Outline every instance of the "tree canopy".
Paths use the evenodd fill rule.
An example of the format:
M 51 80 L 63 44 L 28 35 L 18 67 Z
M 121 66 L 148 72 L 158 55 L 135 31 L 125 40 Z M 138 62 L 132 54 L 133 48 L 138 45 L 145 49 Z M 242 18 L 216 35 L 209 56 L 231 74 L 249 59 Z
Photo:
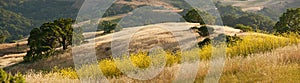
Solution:
M 276 32 L 283 33 L 292 31 L 290 32 L 299 32 L 300 30 L 300 8 L 295 8 L 297 9 L 286 9 L 288 10 L 284 13 L 283 14 L 279 19 L 281 20 L 277 22 L 274 28 Z
M 105 32 L 102 34 L 107 34 L 112 32 L 112 31 L 116 29 L 117 25 L 117 24 L 110 21 L 104 21 L 100 23 L 98 27 L 98 30 L 102 30 Z
M 203 24 L 214 24 L 215 22 L 215 20 L 216 18 L 208 13 L 207 12 L 196 9 L 192 9 L 188 11 L 187 14 L 182 17 L 188 22 L 198 23 Z
M 82 33 L 73 33 L 74 28 L 73 30 L 72 24 L 74 23 L 74 20 L 70 19 L 59 19 L 52 22 L 48 22 L 43 24 L 40 28 L 35 28 L 30 32 L 30 36 L 28 40 L 28 44 L 30 48 L 30 49 L 27 53 L 25 60 L 30 61 L 33 59 L 38 59 L 46 56 L 47 55 L 51 55 L 48 53 L 52 53 L 56 48 L 63 47 L 63 51 L 67 49 L 67 46 L 72 45 L 72 38 L 73 38 L 79 39 L 75 41 L 81 41 L 82 43 L 83 37 Z M 77 36 L 72 36 L 75 35 Z

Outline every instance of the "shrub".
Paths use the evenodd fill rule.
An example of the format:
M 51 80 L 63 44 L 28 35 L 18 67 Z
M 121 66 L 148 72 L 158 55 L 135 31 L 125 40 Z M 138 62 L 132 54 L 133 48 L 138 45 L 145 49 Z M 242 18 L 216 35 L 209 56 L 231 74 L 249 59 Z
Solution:
M 204 11 L 200 11 L 199 9 L 192 9 L 188 11 L 186 15 L 183 16 L 184 19 L 188 22 L 198 23 L 203 24 L 214 24 L 215 22 L 215 18 L 217 18 L 208 13 Z
M 199 27 L 197 31 L 199 35 L 204 37 L 207 36 L 208 36 L 214 32 L 214 28 L 206 26 L 201 26 L 200 29 Z
M 0 69 L 0 82 L 3 83 L 25 83 L 25 80 L 21 74 L 19 73 L 14 76 L 5 72 L 3 69 Z
M 227 46 L 231 46 L 236 44 L 238 41 L 242 41 L 243 40 L 239 37 L 237 36 L 232 36 L 226 35 L 226 42 Z M 211 43 L 212 40 L 209 38 L 207 38 L 202 41 L 198 43 L 199 48 L 202 48 L 206 45 L 212 44 Z M 214 38 L 215 40 L 217 38 L 221 36 L 219 36 Z
M 246 26 L 242 24 L 236 24 L 234 28 L 237 29 L 239 29 L 243 31 L 244 32 L 254 31 L 253 30 L 251 26 Z
M 202 41 L 198 43 L 199 48 L 201 48 L 206 45 L 209 45 L 211 43 L 211 39 L 207 38 Z
M 231 46 L 236 44 L 238 42 L 243 40 L 239 37 L 237 36 L 228 36 L 227 34 L 226 39 L 227 46 Z
M 110 21 L 104 21 L 100 23 L 98 27 L 98 30 L 102 30 L 104 31 L 103 35 L 104 34 L 112 33 L 116 28 L 117 26 L 118 25 Z

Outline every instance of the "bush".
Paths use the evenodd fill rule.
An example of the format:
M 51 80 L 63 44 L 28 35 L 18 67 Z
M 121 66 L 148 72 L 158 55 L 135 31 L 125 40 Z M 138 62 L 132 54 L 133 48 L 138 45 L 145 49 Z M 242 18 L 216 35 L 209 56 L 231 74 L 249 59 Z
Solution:
M 228 46 L 234 45 L 238 42 L 243 40 L 239 37 L 237 36 L 228 36 L 227 34 L 226 39 L 227 46 Z
M 199 48 L 201 48 L 206 45 L 209 45 L 211 43 L 211 39 L 207 38 L 202 41 L 198 43 Z
M 226 42 L 227 46 L 231 46 L 236 44 L 238 41 L 242 41 L 242 39 L 240 37 L 236 36 L 232 36 L 226 35 Z M 212 40 L 208 38 L 207 38 L 202 41 L 198 43 L 199 48 L 202 48 L 206 45 L 212 44 L 211 43 Z M 213 39 L 220 38 L 220 36 L 219 36 L 217 37 L 216 37 Z
M 237 29 L 239 29 L 243 31 L 244 32 L 254 31 L 253 30 L 251 26 L 246 26 L 242 24 L 236 24 L 234 28 Z
M 13 75 L 7 73 L 2 69 L 0 69 L 0 82 L 3 83 L 25 83 L 25 80 L 21 74 L 16 74 L 15 76 L 11 76 Z
M 215 19 L 217 18 L 208 13 L 204 11 L 201 11 L 197 9 L 192 9 L 188 11 L 186 15 L 183 16 L 184 19 L 188 22 L 196 23 L 205 24 L 215 24 Z
M 116 29 L 117 25 L 117 24 L 110 21 L 104 21 L 100 23 L 98 27 L 98 31 L 102 30 L 105 32 L 102 34 L 106 34 L 111 33 Z
M 201 26 L 200 28 L 196 27 L 191 27 L 191 29 L 196 30 L 197 33 L 201 36 L 206 37 L 204 36 L 209 36 L 210 33 L 211 35 L 214 31 L 214 28 L 206 26 Z

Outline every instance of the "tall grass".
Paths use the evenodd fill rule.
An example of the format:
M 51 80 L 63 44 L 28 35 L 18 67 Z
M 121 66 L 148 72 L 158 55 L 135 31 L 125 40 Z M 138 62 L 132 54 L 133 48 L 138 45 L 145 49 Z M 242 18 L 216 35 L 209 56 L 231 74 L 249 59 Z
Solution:
M 130 57 L 126 57 L 122 59 L 107 59 L 99 61 L 98 67 L 102 70 L 102 73 L 106 76 L 112 78 L 110 79 L 119 80 L 114 78 L 124 78 L 123 73 L 119 70 L 117 66 L 121 66 L 123 68 L 127 71 L 134 71 L 134 69 L 129 66 L 128 66 L 131 62 L 132 63 L 134 67 L 139 67 L 137 68 L 145 69 L 149 67 L 151 65 L 159 65 L 164 64 L 159 60 L 166 60 L 166 61 L 165 65 L 172 68 L 177 66 L 178 65 L 183 62 L 188 61 L 197 60 L 194 58 L 199 58 L 205 61 L 201 61 L 203 62 L 208 62 L 205 60 L 209 60 L 212 54 L 212 49 L 214 49 L 214 47 L 210 45 L 207 45 L 200 49 L 197 49 L 185 52 L 179 52 L 175 53 L 167 52 L 164 54 L 159 54 L 156 56 L 149 56 L 146 52 L 142 52 L 135 54 L 131 54 L 131 56 Z M 299 36 L 300 35 L 291 33 L 292 34 L 285 34 L 281 36 L 267 35 L 263 34 L 243 36 L 241 41 L 236 42 L 234 45 L 229 45 L 226 49 L 226 53 L 228 58 L 243 57 L 249 57 L 249 55 L 251 55 L 259 53 L 267 53 L 273 50 L 274 49 L 290 45 L 295 45 L 299 43 Z M 78 77 L 74 69 L 70 68 L 69 69 L 65 69 L 57 70 L 56 74 L 57 73 L 65 78 L 78 79 Z M 98 66 L 96 66 L 90 67 L 92 66 L 87 66 L 82 69 L 83 73 L 82 74 L 78 76 L 86 75 L 90 75 L 94 72 L 89 71 Z M 204 75 L 208 72 L 201 71 L 199 72 L 203 73 L 198 75 L 199 79 L 203 79 Z M 248 70 L 252 70 L 246 73 L 256 73 L 254 72 L 255 68 L 254 69 L 254 70 L 250 69 Z M 229 70 L 225 69 L 225 71 L 232 71 L 234 70 Z M 299 61 L 300 59 L 299 58 L 294 61 Z M 230 64 L 234 64 L 234 62 L 230 62 Z M 163 72 L 167 72 L 164 68 Z M 166 77 L 170 79 L 171 81 L 171 77 Z M 294 58 L 289 58 L 289 60 L 293 59 Z M 230 72 L 230 75 L 231 74 L 235 72 Z M 223 77 L 221 80 L 225 80 Z M 273 55 L 267 55 L 269 56 L 267 57 L 271 56 Z M 188 57 L 186 58 L 181 58 L 183 57 Z M 159 58 L 157 59 L 152 59 L 154 58 Z M 259 67 L 260 66 L 256 66 L 254 67 Z M 169 74 L 164 74 L 167 75 L 171 75 Z M 169 72 L 167 73 L 171 73 L 173 72 Z M 229 74 L 225 74 L 225 75 L 229 75 Z M 264 79 L 260 79 L 258 80 L 262 80 Z M 194 55 L 197 54 L 197 56 Z M 247 61 L 244 62 L 247 63 Z M 293 71 L 295 70 L 290 70 Z
M 300 82 L 299 76 L 300 74 L 300 57 L 299 50 L 300 52 L 299 45 L 295 46 L 289 46 L 282 48 L 276 49 L 269 52 L 254 54 L 247 56 L 240 56 L 228 58 L 226 59 L 226 63 L 219 83 L 237 83 L 244 82 L 251 83 L 255 82 L 280 83 L 296 83 Z M 177 64 L 166 68 L 156 77 L 150 80 L 142 81 L 133 79 L 123 75 L 118 77 L 108 78 L 111 83 L 122 83 L 126 82 L 135 83 L 141 83 L 139 82 L 150 83 L 154 82 L 161 83 L 165 83 L 172 82 L 176 72 L 181 64 Z M 27 74 L 25 74 L 26 81 L 30 83 L 34 82 L 35 83 L 53 82 L 60 83 L 72 82 L 73 83 L 80 83 L 79 79 L 70 79 L 70 77 L 62 75 L 62 74 L 58 72 L 42 73 L 38 73 L 30 72 Z M 206 74 L 208 73 L 209 61 L 200 61 L 200 65 L 195 82 L 198 83 L 202 83 L 205 78 Z M 190 70 L 185 70 L 188 71 Z M 65 74 L 67 73 L 62 73 Z

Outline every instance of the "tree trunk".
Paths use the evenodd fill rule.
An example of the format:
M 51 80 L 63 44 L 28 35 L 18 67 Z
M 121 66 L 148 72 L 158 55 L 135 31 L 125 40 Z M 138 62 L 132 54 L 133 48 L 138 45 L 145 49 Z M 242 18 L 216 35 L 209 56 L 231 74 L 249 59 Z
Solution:
M 63 50 L 66 50 L 67 49 L 66 40 L 67 39 L 63 38 L 62 43 L 63 46 Z

